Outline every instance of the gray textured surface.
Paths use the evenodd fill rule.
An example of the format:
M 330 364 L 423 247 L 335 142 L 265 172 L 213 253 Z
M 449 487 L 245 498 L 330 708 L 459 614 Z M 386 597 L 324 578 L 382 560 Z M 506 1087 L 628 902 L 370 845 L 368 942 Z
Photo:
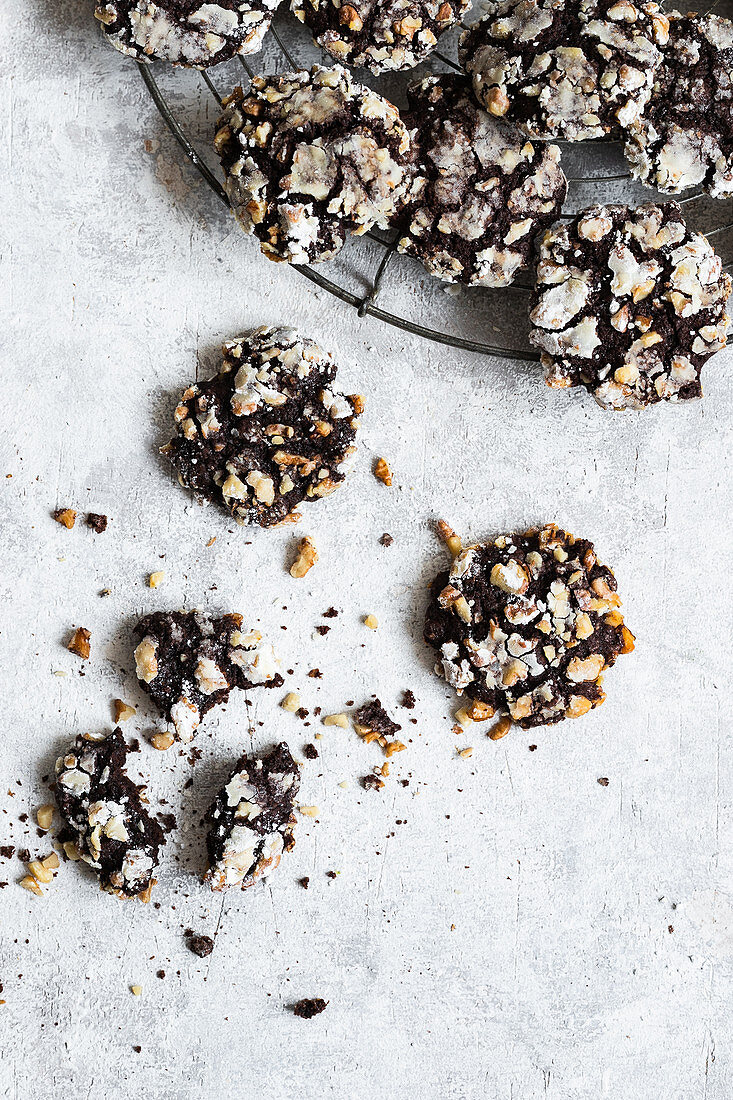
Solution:
M 722 354 L 706 372 L 703 403 L 614 418 L 580 394 L 546 391 L 534 369 L 456 353 L 362 322 L 291 271 L 264 263 L 186 166 L 165 134 L 135 70 L 101 42 L 84 2 L 17 0 L 0 11 L 3 39 L 13 63 L 2 75 L 2 144 L 4 408 L 1 662 L 6 690 L 0 770 L 2 842 L 49 850 L 18 818 L 47 799 L 41 780 L 63 740 L 110 724 L 110 699 L 121 695 L 139 708 L 126 733 L 149 734 L 155 717 L 133 681 L 127 631 L 132 616 L 157 607 L 239 608 L 273 636 L 306 707 L 335 711 L 376 691 L 393 714 L 405 686 L 419 697 L 409 743 L 382 792 L 363 792 L 356 782 L 380 757 L 348 730 L 324 729 L 320 760 L 305 765 L 301 801 L 320 806 L 319 821 L 301 820 L 297 845 L 268 887 L 219 900 L 200 887 L 200 811 L 249 736 L 243 698 L 207 718 L 198 738 L 201 762 L 144 748 L 137 761 L 148 776 L 152 803 L 167 797 L 182 826 L 161 870 L 155 908 L 109 899 L 79 868 L 65 864 L 43 900 L 19 890 L 20 863 L 0 861 L 1 999 L 0 1091 L 8 1097 L 333 1097 L 486 1097 L 499 1100 L 727 1100 L 733 1093 L 730 1022 L 733 967 L 730 699 L 730 357 Z M 479 731 L 458 739 L 450 732 L 454 702 L 432 673 L 420 635 L 425 582 L 443 558 L 429 526 L 440 515 L 473 538 L 550 518 L 589 538 L 616 572 L 638 648 L 606 676 L 607 704 L 579 722 L 489 743 Z M 258 323 L 292 321 L 339 354 L 343 385 L 368 395 L 359 463 L 347 489 L 307 511 L 302 531 L 316 538 L 322 559 L 303 582 L 287 576 L 294 531 L 247 532 L 192 504 L 157 456 L 175 398 L 195 370 L 213 367 L 219 342 Z M 287 738 L 296 752 L 315 730 L 277 708 L 278 693 L 251 694 L 252 744 Z M 110 514 L 107 534 L 64 530 L 49 518 L 58 504 Z M 62 646 L 73 623 L 92 630 L 92 658 L 85 669 Z M 312 994 L 330 999 L 328 1012 L 312 1021 L 296 1020 L 283 1006 Z M 183 945 L 187 926 L 219 936 L 213 956 L 200 962 Z M 385 489 L 368 472 L 379 453 L 392 462 L 396 485 Z M 342 610 L 325 639 L 312 632 L 331 603 Z M 165 569 L 165 587 L 146 589 L 147 572 Z M 367 611 L 381 620 L 376 634 L 359 623 Z M 456 745 L 475 744 L 471 760 L 455 758 Z M 376 542 L 385 529 L 396 539 L 388 550 Z

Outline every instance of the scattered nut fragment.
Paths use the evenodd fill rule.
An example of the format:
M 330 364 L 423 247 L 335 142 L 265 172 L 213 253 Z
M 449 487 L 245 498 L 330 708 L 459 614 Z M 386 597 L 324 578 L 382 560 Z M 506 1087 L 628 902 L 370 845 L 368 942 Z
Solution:
M 470 758 L 473 754 L 473 747 L 469 746 L 457 751 L 457 755 L 462 758 Z
M 52 852 L 41 861 L 44 868 L 56 870 L 60 866 L 60 862 L 58 856 L 55 852 Z
M 337 713 L 335 714 L 327 715 L 322 718 L 322 724 L 328 726 L 337 726 L 341 728 L 348 728 L 348 716 L 344 713 Z
M 319 808 L 315 805 L 311 805 L 307 806 L 302 805 L 298 807 L 299 813 L 304 816 L 314 818 L 318 816 L 319 812 Z
M 318 553 L 313 541 L 308 535 L 300 540 L 298 547 L 298 556 L 295 562 L 291 566 L 290 571 L 290 575 L 294 578 L 298 579 L 304 577 L 307 573 L 318 560 Z
M 115 724 L 121 721 L 126 721 L 136 714 L 136 709 L 130 705 L 126 704 L 122 699 L 113 699 L 114 717 Z
M 364 789 L 367 790 L 378 790 L 384 788 L 385 785 L 383 780 L 375 774 L 369 774 L 361 778 L 361 782 Z
M 387 486 L 392 486 L 392 472 L 386 460 L 380 457 L 376 462 L 373 472 L 375 477 Z
M 132 985 L 130 988 L 133 995 L 138 996 L 142 995 L 142 986 L 138 985 Z
M 488 737 L 493 740 L 497 740 L 502 738 L 508 734 L 512 724 L 512 720 L 508 716 L 504 716 L 498 720 L 498 721 L 487 734 Z
M 364 617 L 363 623 L 370 629 L 375 631 L 378 627 L 378 621 L 376 617 L 372 614 L 369 614 Z
M 51 868 L 46 868 L 40 860 L 31 860 L 28 864 L 28 868 L 33 878 L 40 882 L 45 884 L 50 883 L 53 879 L 53 874 Z
M 291 692 L 286 695 L 281 702 L 280 705 L 283 710 L 293 713 L 297 711 L 300 705 L 300 697 L 297 693 Z
M 53 516 L 54 520 L 68 529 L 73 529 L 77 515 L 76 511 L 70 508 L 65 508 L 63 509 L 58 509 L 53 512 Z
M 36 879 L 31 875 L 27 875 L 21 880 L 20 885 L 25 889 L 33 893 L 37 896 L 44 896 L 42 891 Z
M 67 648 L 84 660 L 88 659 L 90 655 L 90 631 L 82 627 L 78 627 L 75 631 L 71 638 L 67 644 Z
M 405 744 L 397 740 L 394 740 L 386 743 L 383 747 L 384 754 L 389 758 L 394 754 L 405 750 L 406 748 Z
M 63 849 L 67 859 L 73 862 L 76 862 L 80 860 L 80 854 L 76 845 L 73 841 L 65 841 L 63 844 Z
M 170 748 L 174 742 L 174 735 L 168 732 L 163 732 L 161 733 L 156 733 L 151 739 L 151 743 L 153 747 L 160 751 L 164 751 Z
M 443 520 L 439 520 L 436 525 L 439 536 L 446 545 L 455 558 L 461 553 L 462 547 L 462 540 L 450 526 Z
M 38 809 L 36 816 L 38 827 L 46 831 L 49 829 L 52 823 L 54 812 L 54 806 L 50 804 L 45 804 Z
M 162 585 L 165 578 L 165 571 L 157 571 L 149 574 L 148 582 L 149 588 L 156 588 Z

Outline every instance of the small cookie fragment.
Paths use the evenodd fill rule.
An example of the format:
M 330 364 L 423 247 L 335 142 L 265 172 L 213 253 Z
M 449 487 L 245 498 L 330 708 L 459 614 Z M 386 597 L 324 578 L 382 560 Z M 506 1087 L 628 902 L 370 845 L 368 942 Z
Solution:
M 115 729 L 110 735 L 100 738 L 87 734 L 80 735 L 57 760 L 55 793 L 59 811 L 71 831 L 78 856 L 99 874 L 102 889 L 121 898 L 139 897 L 147 902 L 154 881 L 153 876 L 165 838 L 161 825 L 149 815 L 142 798 L 144 788 L 135 784 L 126 774 L 124 768 L 127 755 L 131 750 L 120 729 Z
M 398 251 L 420 258 L 428 272 L 445 281 L 499 288 L 511 284 L 519 270 L 528 265 L 537 234 L 557 218 L 567 191 L 567 181 L 560 165 L 560 149 L 554 145 L 533 145 L 515 129 L 476 105 L 469 82 L 459 75 L 428 76 L 408 88 L 409 111 L 405 122 L 414 129 L 413 142 L 416 171 L 404 212 L 399 218 L 400 236 Z
M 240 525 L 255 524 L 266 527 L 298 518 L 295 508 L 304 501 L 315 501 L 332 493 L 345 479 L 356 451 L 355 440 L 359 423 L 354 414 L 354 399 L 334 390 L 337 368 L 332 356 L 292 329 L 263 327 L 223 345 L 223 362 L 219 375 L 187 388 L 175 412 L 177 435 L 162 449 L 178 471 L 180 483 L 229 512 Z
M 103 533 L 106 531 L 108 523 L 108 517 L 103 514 L 91 513 L 91 512 L 86 515 L 85 523 L 89 527 L 96 533 Z
M 248 689 L 256 686 L 279 687 L 284 681 L 278 670 L 279 664 L 272 647 L 258 631 L 242 632 L 243 615 L 232 613 L 215 617 L 199 611 L 182 612 L 156 612 L 141 619 L 134 628 L 134 635 L 139 641 L 135 651 L 136 672 L 141 685 L 151 696 L 160 712 L 173 726 L 171 733 L 158 735 L 170 739 L 173 733 L 179 741 L 190 742 L 203 716 L 216 705 L 226 702 L 232 688 Z M 168 747 L 168 741 L 155 747 Z
M 280 0 L 218 0 L 214 3 L 202 3 L 198 0 L 110 0 L 97 3 L 95 13 L 112 45 L 121 52 L 139 61 L 148 62 L 157 59 L 177 65 L 202 69 L 229 59 L 238 54 L 246 55 L 258 52 Z
M 297 1002 L 292 1006 L 292 1010 L 295 1015 L 301 1018 L 310 1019 L 324 1011 L 329 1003 L 321 998 L 303 998 Z
M 291 8 L 295 16 L 311 30 L 316 44 L 324 48 L 338 61 L 351 67 L 364 67 L 375 74 L 390 71 L 410 69 L 424 61 L 437 46 L 439 36 L 462 19 L 472 6 L 469 0 L 371 0 L 292 0 Z
M 540 244 L 536 287 L 530 317 L 533 327 L 529 340 L 541 350 L 547 384 L 552 387 L 585 386 L 601 406 L 608 409 L 639 409 L 663 400 L 676 402 L 702 396 L 700 373 L 706 360 L 726 345 L 725 305 L 731 291 L 731 278 L 722 272 L 722 262 L 706 238 L 687 229 L 679 205 L 672 201 L 633 208 L 623 205 L 593 206 L 569 222 L 546 232 Z
M 286 743 L 282 742 L 264 757 L 256 758 L 244 754 L 227 784 L 218 794 L 207 815 L 208 826 L 207 845 L 209 864 L 205 877 L 213 890 L 218 891 L 230 886 L 248 887 L 269 874 L 278 866 L 283 851 L 290 851 L 294 845 L 294 801 L 300 785 L 300 773 Z
M 405 747 L 401 742 L 395 739 L 395 735 L 403 728 L 391 719 L 378 698 L 374 700 L 361 706 L 353 715 L 354 728 L 361 738 L 367 742 L 377 741 L 387 756 L 391 756 L 395 751 L 402 751 Z
M 186 939 L 186 943 L 190 951 L 200 958 L 208 957 L 213 951 L 215 944 L 212 938 L 203 934 L 198 934 L 189 928 L 185 932 Z
M 733 31 L 733 22 L 716 15 L 696 16 L 671 13 L 669 39 L 656 75 L 652 97 L 643 114 L 630 128 L 625 153 L 630 162 L 633 176 L 666 193 L 676 193 L 700 185 L 714 197 L 724 197 L 733 193 Z
M 257 235 L 264 255 L 299 265 L 330 259 L 342 248 L 347 232 L 362 234 L 375 225 L 385 228 L 395 214 L 409 180 L 409 134 L 395 107 L 381 96 L 357 82 L 344 68 L 315 66 L 310 70 L 269 77 L 255 76 L 248 94 L 238 88 L 224 101 L 225 111 L 218 123 L 215 144 L 225 175 L 225 190 L 243 231 Z
M 655 71 L 661 60 L 660 47 L 668 41 L 668 20 L 655 3 L 634 4 L 627 0 L 491 0 L 485 15 L 462 36 L 458 55 L 471 78 L 477 98 L 493 116 L 510 118 L 533 138 L 579 141 L 611 135 L 638 119 L 651 94 Z
M 581 716 L 603 702 L 602 673 L 615 662 L 618 655 L 633 650 L 633 636 L 623 622 L 614 574 L 598 561 L 592 543 L 570 535 L 553 525 L 466 547 L 454 561 L 450 571 L 439 574 L 433 584 L 423 637 L 440 654 L 435 671 L 457 690 L 505 715 L 488 735 L 494 740 L 508 732 L 508 716 L 524 728 Z

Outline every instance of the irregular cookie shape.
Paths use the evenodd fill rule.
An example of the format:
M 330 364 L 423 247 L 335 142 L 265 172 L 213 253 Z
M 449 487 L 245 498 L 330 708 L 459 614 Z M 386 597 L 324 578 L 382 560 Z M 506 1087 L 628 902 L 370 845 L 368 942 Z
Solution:
M 218 891 L 230 886 L 239 886 L 244 890 L 277 868 L 283 851 L 290 851 L 294 845 L 293 827 L 295 823 L 293 809 L 300 782 L 300 773 L 284 741 L 261 759 L 243 755 L 229 781 L 217 796 L 207 815 L 209 830 L 207 837 L 209 867 L 205 877 L 213 890 Z
M 540 244 L 530 341 L 541 350 L 547 384 L 553 387 L 584 385 L 602 407 L 611 409 L 640 408 L 663 400 L 678 401 L 702 396 L 700 376 L 703 363 L 726 344 L 725 305 L 731 290 L 731 277 L 722 273 L 722 263 L 705 237 L 686 228 L 679 205 L 673 201 L 632 208 L 620 205 L 591 207 L 569 223 L 547 231 Z
M 625 127 L 638 118 L 651 93 L 655 70 L 662 59 L 659 48 L 667 41 L 668 20 L 655 3 L 632 4 L 630 0 L 496 0 L 489 5 L 485 16 L 462 36 L 458 55 L 472 79 L 476 96 L 494 116 L 509 116 L 532 137 L 578 141 L 601 137 Z
M 323 261 L 334 256 L 344 244 L 347 231 L 360 235 L 376 224 L 384 228 L 396 211 L 409 181 L 408 152 L 410 138 L 396 108 L 381 96 L 355 81 L 344 68 L 314 66 L 312 70 L 254 79 L 248 94 L 239 88 L 223 102 L 226 109 L 218 123 L 215 143 L 225 174 L 225 188 L 235 214 L 245 232 L 257 234 L 266 257 L 298 264 Z
M 623 623 L 613 573 L 598 562 L 592 545 L 551 525 L 465 548 L 455 559 L 450 571 L 441 573 L 433 583 L 424 632 L 425 640 L 440 653 L 436 669 L 455 689 L 499 712 L 507 712 L 523 729 L 581 716 L 604 701 L 602 674 L 620 655 L 633 649 L 633 637 Z
M 670 18 L 670 37 L 656 76 L 652 98 L 640 119 L 631 126 L 625 151 L 635 177 L 667 193 L 677 193 L 688 188 L 701 185 L 715 197 L 731 195 L 733 188 L 733 22 L 712 14 L 702 17 L 673 14 Z
M 300 518 L 294 510 L 302 501 L 313 501 L 330 494 L 344 481 L 356 450 L 354 445 L 359 422 L 354 413 L 363 409 L 363 399 L 358 395 L 346 397 L 332 389 L 338 370 L 331 356 L 292 329 L 262 328 L 224 345 L 221 373 L 186 390 L 175 413 L 177 436 L 162 449 L 178 471 L 180 483 L 229 511 L 240 524 L 258 524 L 264 527 Z
M 178 65 L 203 69 L 229 59 L 237 54 L 252 54 L 259 51 L 280 0 L 219 0 L 215 3 L 203 3 L 199 0 L 111 0 L 106 3 L 97 3 L 95 14 L 102 24 L 111 43 L 121 52 L 144 63 L 157 58 Z
M 142 618 L 134 628 L 134 636 L 140 640 L 135 650 L 136 672 L 141 685 L 152 697 L 161 714 L 170 722 L 178 741 L 189 743 L 203 716 L 216 705 L 225 703 L 232 688 L 248 689 L 257 686 L 277 687 L 283 683 L 272 646 L 256 631 L 241 632 L 242 615 L 227 614 L 217 618 L 198 611 L 182 612 L 156 612 Z
M 66 821 L 81 859 L 98 873 L 102 889 L 121 898 L 138 897 L 148 902 L 161 849 L 165 841 L 163 828 L 147 811 L 141 796 L 146 789 L 135 784 L 123 770 L 130 749 L 119 728 L 105 737 L 96 737 L 88 734 L 80 735 L 57 761 L 55 795 L 60 814 Z
M 470 0 L 348 0 L 292 0 L 292 11 L 298 19 L 309 27 L 316 43 L 325 49 L 339 62 L 354 67 L 365 67 L 375 74 L 391 70 L 410 69 L 424 61 L 437 46 L 439 36 L 462 19 L 471 7 Z
M 429 76 L 408 88 L 409 113 L 405 123 L 415 130 L 412 140 L 417 170 L 406 210 L 399 220 L 402 234 L 397 250 L 420 258 L 429 272 L 447 281 L 492 287 L 509 286 L 519 269 L 528 264 L 536 235 L 558 217 L 568 186 L 559 164 L 560 151 L 556 145 L 534 146 L 516 130 L 476 105 L 469 82 L 458 75 Z

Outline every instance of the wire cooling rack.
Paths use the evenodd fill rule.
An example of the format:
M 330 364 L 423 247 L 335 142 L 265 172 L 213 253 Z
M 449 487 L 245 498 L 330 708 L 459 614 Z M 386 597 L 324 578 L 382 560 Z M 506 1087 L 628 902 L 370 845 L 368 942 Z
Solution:
M 458 332 L 428 326 L 386 306 L 385 282 L 388 271 L 401 263 L 419 263 L 397 253 L 397 234 L 372 231 L 365 235 L 373 246 L 365 259 L 366 269 L 360 280 L 365 288 L 359 292 L 323 274 L 324 267 L 332 271 L 335 260 L 320 266 L 290 265 L 313 283 L 356 310 L 359 317 L 368 315 L 396 328 L 453 347 L 518 361 L 539 361 L 540 355 L 526 343 L 527 301 L 531 288 L 528 277 L 502 289 L 469 288 L 476 297 L 471 312 L 472 328 L 475 324 L 475 315 L 480 313 L 479 323 L 501 336 L 501 328 L 496 322 L 504 315 L 505 325 L 513 335 L 525 336 L 523 348 L 508 346 L 495 335 L 486 340 L 470 338 Z M 616 156 L 616 166 L 608 155 L 614 143 L 599 140 L 574 146 L 561 141 L 562 162 L 569 182 L 568 206 L 559 217 L 568 219 L 593 202 L 646 200 L 666 197 L 632 182 L 628 170 L 620 170 L 620 152 Z M 224 205 L 230 206 L 223 184 L 189 135 L 193 127 L 184 107 L 174 107 L 171 100 L 180 98 L 164 92 L 156 79 L 152 64 L 139 63 L 140 74 L 163 120 L 185 154 Z M 725 241 L 733 229 L 733 224 L 721 224 L 731 217 L 731 200 L 709 200 L 699 192 L 676 198 L 686 209 L 686 219 L 697 229 L 714 238 L 719 252 L 726 242 L 733 257 L 733 240 Z M 435 296 L 427 307 L 438 316 L 451 315 L 451 294 L 462 295 L 468 290 L 430 278 Z M 276 26 L 271 27 L 270 38 L 280 52 L 274 69 L 283 71 L 283 61 L 289 70 L 309 67 L 313 59 L 298 61 L 284 41 Z M 223 96 L 207 70 L 196 73 L 219 110 Z M 599 174 L 583 172 L 579 149 L 586 159 L 600 156 L 604 163 Z M 247 58 L 240 56 L 241 69 L 235 83 L 244 83 L 256 74 Z M 432 65 L 459 69 L 450 58 L 437 51 L 433 54 Z M 273 71 L 271 64 L 264 64 L 257 55 L 257 67 L 265 72 Z M 574 174 L 568 159 L 581 165 L 580 174 Z M 423 296 L 418 304 L 421 312 L 426 308 Z M 723 257 L 727 269 L 733 262 Z M 635 189 L 636 194 L 629 196 L 628 189 Z M 625 187 L 626 195 L 617 193 Z M 364 243 L 363 237 L 352 240 Z

